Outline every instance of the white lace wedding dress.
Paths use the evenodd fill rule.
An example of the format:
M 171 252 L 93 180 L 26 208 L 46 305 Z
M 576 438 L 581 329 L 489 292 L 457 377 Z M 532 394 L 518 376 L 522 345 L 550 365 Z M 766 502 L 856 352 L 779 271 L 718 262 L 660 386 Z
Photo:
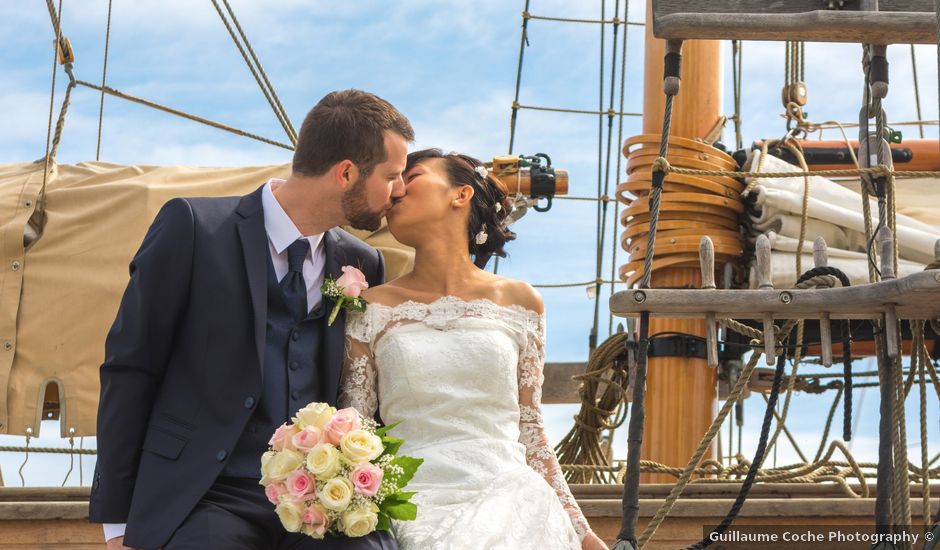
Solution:
M 588 524 L 572 496 L 544 432 L 540 409 L 544 356 L 544 316 L 518 306 L 501 306 L 487 300 L 466 301 L 448 296 L 429 304 L 408 302 L 392 307 L 371 303 L 363 314 L 351 313 L 346 322 L 347 355 L 338 404 L 354 407 L 370 418 L 378 408 L 384 423 L 402 422 L 390 434 L 406 440 L 399 453 L 425 459 L 407 489 L 418 493 L 412 498 L 419 508 L 416 521 L 393 521 L 393 531 L 402 550 L 513 549 L 580 549 L 580 541 L 589 531 Z

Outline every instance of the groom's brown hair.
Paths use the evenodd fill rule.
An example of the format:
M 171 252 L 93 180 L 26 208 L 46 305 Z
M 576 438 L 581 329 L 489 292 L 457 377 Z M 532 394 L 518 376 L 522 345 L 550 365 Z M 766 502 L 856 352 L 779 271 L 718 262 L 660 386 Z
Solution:
M 292 166 L 293 172 L 305 176 L 318 176 L 323 174 L 332 166 L 344 160 L 351 160 L 359 169 L 362 177 L 369 175 L 376 165 L 386 160 L 384 137 L 386 131 L 396 132 L 410 142 L 414 141 L 414 132 L 408 119 L 387 101 L 373 94 L 355 89 L 330 92 L 314 106 L 304 119 L 295 148 Z

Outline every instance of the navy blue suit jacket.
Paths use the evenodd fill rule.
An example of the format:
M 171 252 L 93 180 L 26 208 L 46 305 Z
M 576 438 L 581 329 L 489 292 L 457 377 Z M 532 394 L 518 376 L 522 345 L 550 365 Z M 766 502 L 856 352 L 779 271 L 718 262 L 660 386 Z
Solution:
M 243 197 L 172 199 L 158 213 L 130 266 L 130 279 L 114 323 L 107 337 L 105 359 L 100 371 L 101 390 L 97 424 L 98 458 L 91 493 L 89 517 L 93 523 L 127 523 L 125 545 L 152 549 L 165 543 L 217 478 L 259 399 L 267 312 L 267 258 L 269 254 L 260 189 Z M 344 265 L 360 267 L 371 286 L 384 282 L 384 264 L 380 253 L 337 227 L 325 233 L 326 275 L 338 278 Z M 324 337 L 324 363 L 318 378 L 319 400 L 336 404 L 343 359 L 345 313 L 341 313 Z M 331 309 L 333 304 L 324 297 L 324 305 Z

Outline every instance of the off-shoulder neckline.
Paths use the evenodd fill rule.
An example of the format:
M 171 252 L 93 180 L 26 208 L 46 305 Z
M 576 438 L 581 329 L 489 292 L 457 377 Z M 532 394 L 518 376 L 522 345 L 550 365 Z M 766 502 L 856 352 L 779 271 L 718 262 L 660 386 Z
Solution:
M 407 306 L 414 306 L 430 308 L 438 304 L 450 302 L 455 302 L 470 305 L 481 303 L 500 309 L 516 312 L 537 317 L 543 317 L 545 314 L 518 304 L 500 304 L 488 298 L 476 298 L 467 300 L 454 295 L 444 295 L 430 302 L 424 302 L 413 300 L 406 300 L 395 305 L 389 305 L 377 302 L 369 302 L 367 307 L 378 307 L 394 311 L 395 310 Z

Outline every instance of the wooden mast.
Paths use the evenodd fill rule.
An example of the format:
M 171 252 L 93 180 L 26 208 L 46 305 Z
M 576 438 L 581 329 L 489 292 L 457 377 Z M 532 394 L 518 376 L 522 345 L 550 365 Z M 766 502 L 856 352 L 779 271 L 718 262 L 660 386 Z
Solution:
M 649 360 L 647 383 L 645 424 L 641 458 L 676 467 L 685 467 L 714 418 L 716 403 L 716 372 L 707 366 L 705 359 L 678 357 L 654 357 Z M 721 113 L 721 41 L 685 41 L 682 50 L 681 88 L 674 100 L 671 135 L 689 138 L 702 138 L 714 127 Z M 643 134 L 661 134 L 665 100 L 663 85 L 665 41 L 653 37 L 652 0 L 648 0 L 645 36 Z M 651 283 L 653 288 L 699 286 L 701 281 L 700 270 L 692 268 L 667 268 L 653 272 Z M 652 318 L 649 334 L 671 331 L 705 336 L 705 324 L 702 320 Z M 662 474 L 646 474 L 640 477 L 643 483 L 674 482 L 674 477 Z M 705 458 L 714 457 L 715 445 Z

